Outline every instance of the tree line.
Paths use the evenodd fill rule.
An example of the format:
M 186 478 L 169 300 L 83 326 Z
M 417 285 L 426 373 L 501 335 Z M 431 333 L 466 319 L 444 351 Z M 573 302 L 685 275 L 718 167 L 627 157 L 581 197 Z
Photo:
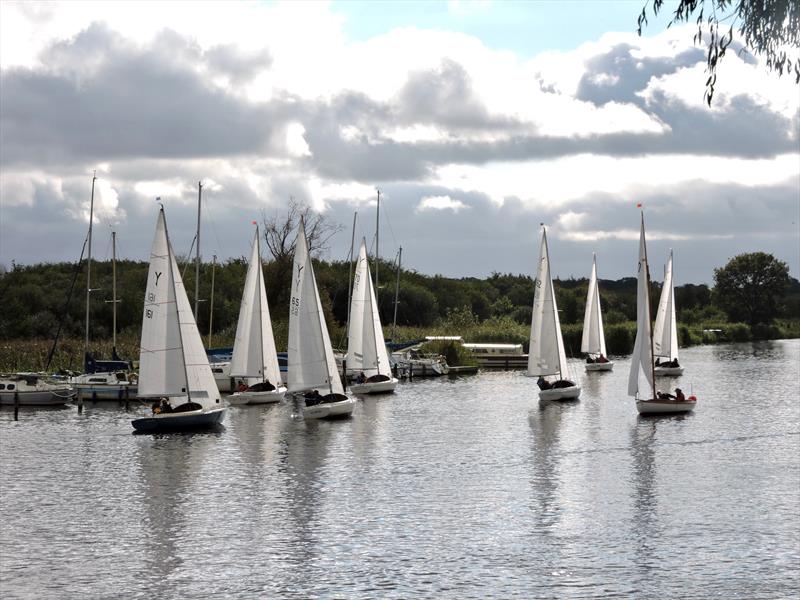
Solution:
M 534 280 L 528 275 L 494 273 L 485 279 L 432 276 L 405 269 L 400 272 L 395 305 L 397 272 L 394 264 L 381 259 L 379 267 L 383 275 L 377 297 L 384 326 L 391 326 L 395 313 L 398 326 L 427 328 L 443 323 L 479 323 L 495 318 L 506 318 L 522 325 L 530 324 Z M 768 254 L 754 253 L 736 256 L 726 266 L 715 270 L 715 286 L 688 284 L 675 288 L 678 321 L 688 324 L 711 322 L 742 322 L 752 327 L 779 319 L 800 319 L 800 281 L 789 277 L 786 265 Z M 16 265 L 0 276 L 0 340 L 52 338 L 60 327 L 62 337 L 83 338 L 85 322 L 85 266 L 72 263 L 47 263 L 26 266 Z M 197 325 L 205 339 L 209 332 L 209 321 L 213 318 L 213 345 L 231 344 L 235 333 L 247 265 L 244 257 L 230 259 L 220 264 L 202 263 L 200 270 L 200 306 Z M 143 261 L 117 260 L 117 332 L 137 337 L 141 323 L 148 264 Z M 347 321 L 350 265 L 347 261 L 313 261 L 326 318 L 332 327 L 341 328 Z M 112 265 L 110 261 L 92 262 L 91 339 L 106 340 L 112 338 Z M 278 329 L 288 318 L 292 254 L 285 252 L 263 264 L 272 319 Z M 615 280 L 599 280 L 604 320 L 608 325 L 636 320 L 636 279 L 632 277 Z M 569 279 L 554 281 L 561 322 L 566 325 L 582 323 L 588 279 Z M 192 304 L 195 285 L 195 266 L 188 261 L 180 266 Z M 660 284 L 654 282 L 652 293 L 655 299 L 660 292 Z M 214 284 L 212 305 L 212 276 Z

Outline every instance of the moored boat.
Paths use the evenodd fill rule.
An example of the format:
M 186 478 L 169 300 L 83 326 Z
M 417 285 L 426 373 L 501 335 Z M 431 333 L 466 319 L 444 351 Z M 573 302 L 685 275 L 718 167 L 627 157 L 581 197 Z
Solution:
M 55 406 L 67 404 L 74 398 L 75 392 L 70 385 L 62 382 L 48 381 L 45 376 L 37 373 L 17 373 L 15 374 L 0 375 L 0 405 L 39 406 Z

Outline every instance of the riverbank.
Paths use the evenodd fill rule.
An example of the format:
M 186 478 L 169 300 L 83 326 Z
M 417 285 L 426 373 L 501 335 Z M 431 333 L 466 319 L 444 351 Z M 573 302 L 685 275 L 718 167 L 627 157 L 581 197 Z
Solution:
M 679 344 L 682 348 L 699 345 L 760 340 L 800 338 L 800 320 L 779 320 L 770 325 L 751 328 L 747 324 L 720 322 L 689 324 L 679 323 Z M 531 329 L 507 317 L 501 317 L 476 324 L 446 323 L 430 327 L 397 327 L 394 336 L 397 341 L 422 339 L 428 336 L 461 336 L 465 342 L 502 343 L 522 344 L 526 353 Z M 3 340 L 0 344 L 0 372 L 40 371 L 45 369 L 47 359 L 53 345 L 52 340 L 42 339 Z M 62 370 L 81 371 L 83 367 L 84 340 L 64 337 L 57 345 L 48 371 L 55 372 Z M 636 334 L 636 325 L 633 321 L 605 325 L 606 342 L 609 355 L 627 355 L 632 351 Z M 452 366 L 475 364 L 472 356 L 458 345 L 432 341 L 423 347 L 424 352 L 444 354 Z M 120 334 L 117 339 L 117 353 L 125 360 L 139 361 L 139 332 Z M 564 324 L 562 328 L 565 350 L 569 356 L 578 356 L 582 333 L 582 324 Z M 89 346 L 97 358 L 111 358 L 112 340 L 94 340 Z M 285 348 L 287 329 L 282 322 L 276 322 L 274 326 L 277 348 Z M 233 345 L 233 335 L 223 333 L 212 338 L 214 347 L 229 347 Z M 345 339 L 343 327 L 332 327 L 331 339 L 342 344 Z M 391 327 L 384 327 L 387 341 L 391 336 Z

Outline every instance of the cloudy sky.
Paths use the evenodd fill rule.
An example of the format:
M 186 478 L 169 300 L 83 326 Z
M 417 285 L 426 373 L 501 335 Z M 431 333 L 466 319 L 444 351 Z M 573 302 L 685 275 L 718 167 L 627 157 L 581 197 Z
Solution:
M 587 2 L 273 3 L 0 2 L 0 262 L 76 261 L 86 234 L 92 171 L 97 170 L 94 256 L 110 258 L 110 228 L 115 227 L 123 258 L 147 258 L 160 195 L 165 205 L 173 244 L 178 253 L 188 253 L 196 225 L 197 181 L 204 181 L 202 252 L 205 258 L 247 256 L 253 220 L 285 210 L 290 195 L 315 207 L 344 228 L 332 241 L 328 258 L 345 258 L 354 210 L 360 215 L 357 235 L 375 243 L 375 188 L 381 189 L 380 255 L 392 258 L 402 245 L 404 265 L 423 273 L 451 276 L 486 276 L 492 272 L 535 273 L 540 221 L 548 226 L 553 271 L 560 277 L 587 277 L 594 251 L 602 279 L 635 275 L 639 201 L 644 205 L 652 262 L 659 263 L 674 247 L 676 282 L 711 283 L 714 269 L 738 253 L 763 249 L 787 262 L 794 277 L 800 272 L 800 91 L 790 78 L 773 76 L 751 56 L 729 53 L 721 66 L 713 108 L 703 105 L 705 53 L 692 43 L 693 28 L 664 28 L 663 18 L 638 37 L 634 30 L 642 2 Z

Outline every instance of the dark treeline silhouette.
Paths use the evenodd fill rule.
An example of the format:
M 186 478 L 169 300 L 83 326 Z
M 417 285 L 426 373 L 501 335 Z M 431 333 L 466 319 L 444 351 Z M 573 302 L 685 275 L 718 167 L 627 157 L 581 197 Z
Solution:
M 530 276 L 495 273 L 487 278 L 452 278 L 424 275 L 411 270 L 403 270 L 400 278 L 397 324 L 403 326 L 432 326 L 460 311 L 470 311 L 476 323 L 495 317 L 509 317 L 521 324 L 530 324 L 533 282 Z M 75 269 L 74 262 L 24 266 L 16 265 L 0 276 L 0 339 L 51 338 L 56 330 Z M 235 258 L 214 266 L 213 334 L 227 341 L 233 340 L 247 267 L 245 259 Z M 117 327 L 119 332 L 137 335 L 141 325 L 144 289 L 148 267 L 146 261 L 117 261 Z M 343 261 L 315 261 L 315 269 L 326 317 L 331 324 L 344 324 L 347 318 L 348 280 L 349 264 Z M 112 270 L 110 260 L 92 264 L 92 279 L 91 333 L 92 339 L 110 339 L 112 332 Z M 688 324 L 726 320 L 726 313 L 716 305 L 710 286 L 689 284 L 675 287 L 679 321 Z M 604 321 L 609 324 L 636 320 L 636 279 L 629 277 L 615 281 L 600 280 Z M 264 263 L 264 274 L 273 322 L 287 322 L 291 269 L 291 257 Z M 562 324 L 582 323 L 588 279 L 567 279 L 554 282 Z M 81 339 L 84 331 L 85 266 L 64 318 L 62 335 Z M 378 293 L 383 324 L 391 324 L 394 312 L 395 282 L 394 264 L 381 260 L 380 271 L 383 275 Z M 200 307 L 198 325 L 203 336 L 208 335 L 212 273 L 212 263 L 203 263 L 200 272 Z M 797 319 L 800 315 L 800 282 L 792 278 L 778 301 L 778 318 Z M 180 265 L 190 300 L 194 302 L 194 265 Z M 661 288 L 654 282 L 653 297 L 657 298 Z

